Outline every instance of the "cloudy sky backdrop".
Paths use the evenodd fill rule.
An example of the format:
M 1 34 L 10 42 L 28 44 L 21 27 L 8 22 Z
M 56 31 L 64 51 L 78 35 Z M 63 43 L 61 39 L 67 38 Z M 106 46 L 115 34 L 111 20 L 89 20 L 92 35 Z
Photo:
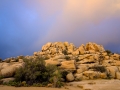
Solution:
M 15 57 L 19 55 L 32 55 L 34 51 L 38 51 L 41 50 L 42 45 L 48 42 L 65 41 L 71 42 L 75 44 L 76 46 L 80 46 L 81 44 L 85 44 L 88 42 L 94 42 L 100 44 L 102 44 L 105 48 L 110 50 L 114 52 L 120 52 L 120 0 L 0 0 L 0 58 L 4 59 L 10 57 Z

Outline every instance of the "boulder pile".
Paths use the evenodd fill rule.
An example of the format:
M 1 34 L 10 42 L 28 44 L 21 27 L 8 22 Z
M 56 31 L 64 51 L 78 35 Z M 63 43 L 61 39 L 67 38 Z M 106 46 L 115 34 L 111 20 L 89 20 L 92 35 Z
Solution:
M 77 47 L 75 47 L 75 45 L 71 43 L 65 42 L 57 42 L 53 43 L 49 42 L 43 46 L 41 51 L 37 52 L 33 52 L 35 53 L 31 56 L 25 56 L 25 58 L 30 59 L 30 58 L 34 59 L 38 56 L 41 56 L 45 58 L 45 61 L 46 65 L 50 64 L 58 66 L 61 69 L 68 72 L 68 73 L 66 76 L 66 80 L 69 81 L 90 80 L 88 79 L 108 79 L 106 78 L 120 79 L 120 55 L 115 53 L 111 53 L 110 51 L 104 49 L 104 47 L 95 43 L 92 43 L 90 42 L 85 45 L 82 44 L 81 46 Z M 9 58 L 0 63 L 0 76 L 3 76 L 9 78 L 13 76 L 15 72 L 16 69 L 24 66 L 24 62 L 22 58 L 24 58 L 21 56 L 16 57 L 18 58 Z

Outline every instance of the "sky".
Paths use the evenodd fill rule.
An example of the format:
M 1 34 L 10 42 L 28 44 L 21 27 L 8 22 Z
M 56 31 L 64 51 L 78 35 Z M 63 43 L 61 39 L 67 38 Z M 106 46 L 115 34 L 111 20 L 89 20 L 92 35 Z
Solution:
M 59 42 L 59 41 L 63 42 L 67 41 L 71 43 L 75 43 L 73 44 L 78 47 L 82 44 L 85 44 L 89 42 L 94 42 L 98 44 L 103 45 L 105 49 L 111 50 L 113 52 L 120 52 L 120 20 L 120 0 L 0 0 L 0 58 L 5 59 L 5 58 L 14 57 L 21 55 L 31 55 L 36 51 L 40 51 L 42 46 L 48 42 Z

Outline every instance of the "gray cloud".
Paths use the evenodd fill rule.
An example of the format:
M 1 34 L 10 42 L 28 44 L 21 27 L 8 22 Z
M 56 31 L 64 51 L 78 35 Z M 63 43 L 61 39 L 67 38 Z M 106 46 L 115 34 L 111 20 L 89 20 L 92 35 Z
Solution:
M 1 32 L 0 39 L 0 57 L 5 58 L 13 56 L 21 55 L 21 54 L 25 55 L 29 54 L 30 55 L 35 51 L 39 51 L 43 44 L 49 42 L 62 41 L 66 41 L 74 43 L 77 47 L 83 43 L 84 44 L 88 42 L 95 42 L 99 44 L 103 44 L 104 47 L 113 51 L 120 51 L 120 40 L 119 42 L 120 34 L 119 36 L 120 30 L 120 0 L 33 0 L 10 0 L 12 1 L 6 0 L 1 0 L 0 3 L 0 34 Z

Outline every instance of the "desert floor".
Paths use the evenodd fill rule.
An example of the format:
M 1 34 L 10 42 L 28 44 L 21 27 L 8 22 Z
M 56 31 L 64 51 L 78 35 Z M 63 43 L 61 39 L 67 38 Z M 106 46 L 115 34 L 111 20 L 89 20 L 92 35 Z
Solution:
M 64 87 L 60 88 L 53 88 L 39 87 L 16 87 L 2 86 L 1 84 L 0 89 L 1 90 L 120 90 L 120 80 L 116 80 L 112 79 L 114 80 L 88 80 L 76 82 L 67 83 Z

